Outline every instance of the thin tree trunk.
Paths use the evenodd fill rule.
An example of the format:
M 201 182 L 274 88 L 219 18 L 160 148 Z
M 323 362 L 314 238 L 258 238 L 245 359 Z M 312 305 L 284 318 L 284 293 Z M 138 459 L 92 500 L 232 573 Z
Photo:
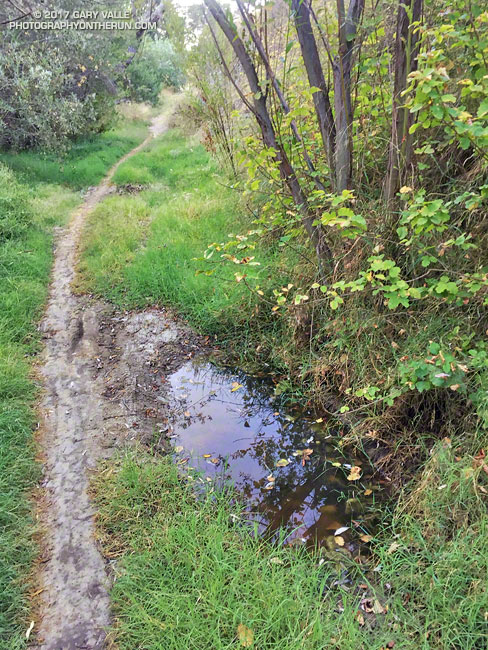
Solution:
M 344 0 L 337 0 L 337 10 L 339 33 L 339 52 L 333 62 L 334 96 L 336 137 L 335 148 L 336 184 L 337 194 L 351 187 L 352 181 L 352 128 L 351 71 L 356 33 L 364 8 L 364 0 L 350 0 L 347 16 L 345 13 Z
M 261 88 L 256 70 L 249 54 L 242 40 L 233 28 L 216 0 L 204 0 L 208 9 L 231 45 L 246 75 L 253 98 L 252 111 L 260 128 L 264 145 L 275 151 L 281 176 L 289 188 L 295 204 L 302 215 L 302 223 L 315 248 L 322 277 L 325 276 L 324 262 L 329 268 L 332 263 L 332 253 L 327 243 L 323 227 L 313 225 L 315 217 L 310 210 L 304 193 L 284 148 L 277 140 L 276 136 L 266 103 L 266 98 Z M 243 95 L 242 90 L 239 95 Z
M 419 34 L 414 25 L 422 18 L 423 0 L 399 0 L 397 15 L 397 22 L 395 48 L 394 84 L 391 135 L 389 149 L 388 172 L 385 183 L 385 199 L 389 204 L 394 200 L 410 163 L 412 151 L 412 137 L 409 132 L 413 118 L 405 104 L 402 94 L 406 88 L 408 75 L 417 69 L 419 46 Z
M 331 175 L 332 187 L 336 186 L 335 177 L 335 129 L 333 113 L 329 98 L 329 92 L 325 79 L 310 18 L 310 10 L 305 0 L 292 0 L 292 6 L 297 34 L 305 67 L 310 85 L 319 89 L 313 96 L 314 104 L 320 131 Z

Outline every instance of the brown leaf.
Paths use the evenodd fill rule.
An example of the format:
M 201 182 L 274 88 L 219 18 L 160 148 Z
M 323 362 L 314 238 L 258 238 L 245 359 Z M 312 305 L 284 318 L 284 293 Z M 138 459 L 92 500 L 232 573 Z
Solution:
M 358 480 L 361 476 L 361 468 L 357 466 L 352 466 L 354 467 L 351 467 L 350 473 L 347 478 L 350 481 L 354 481 Z
M 366 543 L 370 542 L 373 538 L 373 536 L 371 535 L 364 534 L 360 536 L 360 540 Z
M 217 458 L 211 458 L 211 459 L 210 463 L 211 462 L 216 465 L 219 464 L 220 460 Z
M 184 416 L 188 418 L 192 416 L 191 415 L 189 411 L 185 411 L 184 414 Z
M 240 623 L 237 628 L 237 633 L 240 643 L 242 647 L 248 647 L 252 646 L 254 638 L 254 634 L 252 630 L 244 625 Z
M 365 625 L 365 621 L 364 617 L 360 611 L 358 611 L 356 617 L 356 619 L 361 627 Z

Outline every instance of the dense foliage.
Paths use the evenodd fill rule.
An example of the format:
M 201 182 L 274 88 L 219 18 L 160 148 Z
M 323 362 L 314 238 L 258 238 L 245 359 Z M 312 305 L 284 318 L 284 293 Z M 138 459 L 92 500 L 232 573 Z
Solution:
M 154 41 L 148 40 L 137 57 L 128 68 L 128 76 L 133 96 L 139 101 L 145 101 L 154 105 L 158 104 L 161 88 L 170 88 L 179 89 L 183 82 L 183 76 L 175 50 L 168 39 Z
M 357 429 L 376 439 L 396 440 L 393 433 L 410 432 L 435 437 L 486 426 L 488 368 L 486 298 L 488 287 L 487 246 L 484 219 L 488 194 L 488 15 L 481 3 L 435 1 L 424 7 L 419 0 L 370 6 L 352 0 L 346 13 L 340 1 L 335 9 L 328 4 L 302 3 L 245 6 L 239 1 L 239 20 L 209 0 L 200 38 L 190 55 L 189 65 L 197 95 L 189 106 L 207 128 L 206 144 L 239 171 L 238 185 L 246 194 L 255 218 L 252 229 L 209 244 L 201 270 L 211 274 L 222 264 L 238 265 L 234 276 L 262 297 L 261 312 L 271 311 L 281 321 L 286 342 L 278 357 L 289 366 L 284 387 L 306 382 L 326 408 L 336 412 L 361 411 L 368 416 Z M 287 267 L 287 250 L 301 250 L 302 260 L 280 278 L 270 277 L 260 265 L 260 249 L 271 245 L 282 249 L 283 268 Z M 264 341 L 262 355 L 277 355 Z M 410 450 L 414 457 L 421 453 L 418 442 Z
M 63 29 L 39 29 L 34 27 L 24 30 L 9 28 L 10 21 L 23 16 L 25 21 L 34 21 L 34 16 L 43 16 L 48 10 L 55 16 L 61 10 L 69 17 L 80 11 L 79 3 L 69 0 L 57 0 L 48 7 L 40 0 L 33 2 L 7 3 L 0 8 L 0 23 L 4 25 L 0 47 L 0 148 L 18 150 L 33 148 L 62 151 L 77 137 L 103 131 L 113 125 L 116 114 L 114 108 L 115 102 L 128 95 L 156 103 L 162 86 L 180 86 L 182 74 L 167 36 L 166 21 L 172 26 L 175 20 L 171 2 L 154 2 L 143 0 L 134 4 L 130 18 L 124 18 L 124 22 L 130 23 L 132 29 L 87 29 L 74 27 Z M 125 0 L 106 0 L 97 5 L 97 11 L 125 12 L 128 8 Z M 148 29 L 136 29 L 137 24 L 148 24 Z

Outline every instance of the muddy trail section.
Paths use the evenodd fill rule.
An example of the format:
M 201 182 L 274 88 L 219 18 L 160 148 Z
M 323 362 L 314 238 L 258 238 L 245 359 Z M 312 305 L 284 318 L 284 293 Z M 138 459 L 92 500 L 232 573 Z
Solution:
M 103 648 L 110 620 L 109 599 L 110 571 L 99 550 L 94 535 L 94 511 L 89 494 L 90 475 L 100 459 L 110 456 L 114 448 L 134 439 L 144 439 L 153 435 L 158 414 L 166 408 L 167 401 L 156 398 L 152 385 L 148 386 L 141 364 L 150 363 L 151 350 L 165 344 L 174 350 L 168 353 L 169 370 L 173 370 L 193 355 L 199 344 L 188 330 L 160 312 L 125 314 L 116 313 L 113 307 L 73 293 L 72 288 L 81 234 L 87 216 L 113 189 L 111 179 L 119 165 L 146 146 L 150 140 L 165 131 L 167 118 L 157 117 L 146 140 L 122 158 L 99 185 L 90 192 L 82 206 L 74 212 L 68 225 L 58 234 L 48 304 L 41 328 L 44 346 L 41 371 L 44 393 L 40 409 L 40 442 L 43 461 L 43 480 L 38 515 L 42 531 L 42 550 L 39 564 L 40 600 L 34 647 L 44 650 L 66 650 Z

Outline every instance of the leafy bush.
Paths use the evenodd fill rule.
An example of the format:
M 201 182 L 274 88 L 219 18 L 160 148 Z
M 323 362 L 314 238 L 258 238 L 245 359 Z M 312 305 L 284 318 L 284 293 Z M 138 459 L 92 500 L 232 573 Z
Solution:
M 177 55 L 169 40 L 159 40 L 157 41 L 148 41 L 144 46 L 142 51 L 130 65 L 128 69 L 128 74 L 131 91 L 136 100 L 149 102 L 154 105 L 158 104 L 159 94 L 163 87 L 172 87 L 177 89 L 182 86 L 184 79 L 182 71 L 177 61 Z
M 28 204 L 28 193 L 27 188 L 19 183 L 12 172 L 4 165 L 0 163 L 0 244 L 5 241 L 21 234 L 25 231 L 31 219 L 31 211 Z
M 68 140 L 82 134 L 101 130 L 106 127 L 106 117 L 111 107 L 102 88 L 94 86 L 85 73 L 86 69 L 81 64 L 74 68 L 68 54 L 54 48 L 42 48 L 11 43 L 0 49 L 0 147 L 18 150 L 35 147 L 51 150 L 64 149 Z

